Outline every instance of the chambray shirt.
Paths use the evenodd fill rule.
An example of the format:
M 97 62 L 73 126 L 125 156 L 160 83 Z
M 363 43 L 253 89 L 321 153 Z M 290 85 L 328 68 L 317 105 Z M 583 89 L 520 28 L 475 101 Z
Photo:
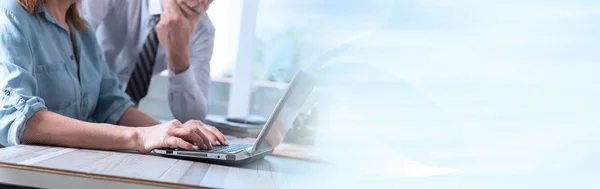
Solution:
M 103 58 L 93 30 L 89 28 L 81 32 L 70 26 L 75 45 L 76 56 L 74 55 L 67 31 L 47 12 L 41 0 L 34 14 L 29 13 L 14 0 L 2 0 L 0 4 L 0 88 L 1 92 L 0 113 L 0 144 L 6 146 L 19 144 L 21 136 L 28 120 L 38 111 L 45 109 L 72 118 L 84 121 L 115 124 L 119 121 L 127 108 L 133 105 L 129 97 L 124 92 L 118 81 L 117 77 L 110 72 Z

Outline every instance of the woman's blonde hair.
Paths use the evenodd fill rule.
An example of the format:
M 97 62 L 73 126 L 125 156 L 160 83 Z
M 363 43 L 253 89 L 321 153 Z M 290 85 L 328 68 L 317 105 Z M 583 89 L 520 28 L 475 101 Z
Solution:
M 84 21 L 81 17 L 78 9 L 77 4 L 73 4 L 68 10 L 67 13 L 66 18 L 76 29 L 80 31 L 84 31 L 86 28 L 85 22 Z M 33 14 L 36 10 L 38 8 L 37 6 L 37 2 L 41 0 L 17 0 L 18 3 L 23 6 L 24 9 Z

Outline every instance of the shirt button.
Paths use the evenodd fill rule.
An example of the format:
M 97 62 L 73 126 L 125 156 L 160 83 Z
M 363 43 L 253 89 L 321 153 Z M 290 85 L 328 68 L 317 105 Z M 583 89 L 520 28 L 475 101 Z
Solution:
M 73 60 L 74 60 L 74 56 L 70 56 L 70 59 Z
M 4 91 L 4 93 L 6 96 L 10 96 L 11 93 L 8 89 Z

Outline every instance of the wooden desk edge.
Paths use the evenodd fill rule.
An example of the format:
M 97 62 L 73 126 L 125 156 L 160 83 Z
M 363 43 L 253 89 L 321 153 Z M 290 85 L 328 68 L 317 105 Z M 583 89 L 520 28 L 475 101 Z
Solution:
M 104 180 L 109 181 L 129 183 L 162 187 L 170 188 L 193 189 L 211 189 L 207 187 L 196 186 L 183 184 L 173 183 L 151 180 L 140 179 L 134 178 L 129 178 L 113 176 L 90 173 L 76 172 L 77 171 L 64 170 L 34 166 L 26 165 L 13 164 L 2 162 L 0 162 L 0 167 L 7 168 L 23 170 L 33 171 L 45 173 L 55 174 L 85 178 Z

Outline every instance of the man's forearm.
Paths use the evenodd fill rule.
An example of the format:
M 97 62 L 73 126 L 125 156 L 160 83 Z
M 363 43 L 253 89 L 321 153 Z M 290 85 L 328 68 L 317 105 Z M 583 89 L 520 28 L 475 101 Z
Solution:
M 169 79 L 169 103 L 172 112 L 175 118 L 183 122 L 191 120 L 200 120 L 204 121 L 207 113 L 207 91 L 202 91 L 196 80 L 197 69 L 191 66 L 191 58 L 188 51 L 184 52 L 180 52 L 176 55 L 171 54 L 171 57 L 168 58 L 169 64 L 169 69 L 172 72 Z
M 175 52 L 167 52 L 167 55 L 168 67 L 173 73 L 178 74 L 185 72 L 186 70 L 190 68 L 190 55 L 188 50 L 186 49 L 190 49 L 187 47 L 181 47 L 181 49 L 175 50 L 170 50 Z
M 199 120 L 204 121 L 206 117 L 207 113 L 208 105 L 207 99 L 203 91 L 199 89 L 198 85 L 190 81 L 189 87 L 185 90 L 179 90 L 174 87 L 176 84 L 171 83 L 169 86 L 169 104 L 174 117 L 180 121 L 185 122 L 191 120 Z
M 210 78 L 210 60 L 212 55 L 214 36 L 214 30 L 208 17 L 205 14 L 201 19 L 193 22 L 195 26 L 195 30 L 186 30 L 190 28 L 178 28 L 187 32 L 191 32 L 191 36 L 186 40 L 181 41 L 176 45 L 172 44 L 169 48 L 165 47 L 170 72 L 169 75 L 169 104 L 174 117 L 183 122 L 190 120 L 204 120 L 207 114 L 209 86 L 211 81 Z M 175 25 L 172 29 L 176 30 L 179 25 Z M 176 42 L 176 40 L 171 40 L 168 42 Z
M 106 124 L 99 124 L 84 122 L 60 115 L 46 110 L 42 110 L 35 113 L 26 123 L 21 139 L 21 143 L 28 143 L 54 145 L 61 146 L 79 148 L 88 148 L 108 150 L 138 150 L 140 146 L 138 138 L 139 134 L 135 128 L 131 128 Z

